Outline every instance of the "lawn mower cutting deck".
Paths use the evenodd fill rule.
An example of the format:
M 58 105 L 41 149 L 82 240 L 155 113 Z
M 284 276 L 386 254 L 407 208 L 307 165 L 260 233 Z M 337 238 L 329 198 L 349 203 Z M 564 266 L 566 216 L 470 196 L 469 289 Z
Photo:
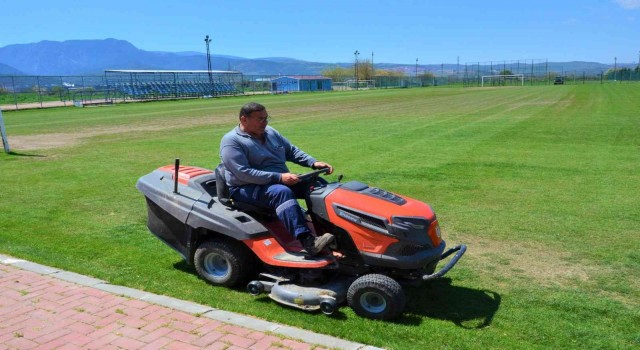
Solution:
M 308 256 L 299 242 L 291 237 L 273 212 L 230 200 L 221 165 L 215 171 L 177 164 L 162 167 L 140 178 L 135 186 L 145 195 L 148 211 L 148 227 L 151 232 L 184 257 L 204 280 L 214 285 L 233 286 L 250 281 L 246 289 L 252 294 L 269 293 L 270 298 L 280 303 L 305 310 L 320 310 L 326 314 L 333 314 L 344 301 L 360 316 L 376 319 L 392 319 L 401 315 L 406 304 L 402 284 L 416 283 L 441 277 L 454 266 L 466 250 L 466 245 L 459 245 L 444 252 L 445 246 L 435 214 L 429 205 L 411 198 L 395 194 L 355 181 L 330 183 L 318 176 L 328 169 L 322 169 L 300 176 L 310 186 L 305 197 L 309 226 L 313 232 L 333 234 L 336 238 L 330 249 L 314 257 Z M 436 273 L 438 262 L 454 253 L 454 257 Z

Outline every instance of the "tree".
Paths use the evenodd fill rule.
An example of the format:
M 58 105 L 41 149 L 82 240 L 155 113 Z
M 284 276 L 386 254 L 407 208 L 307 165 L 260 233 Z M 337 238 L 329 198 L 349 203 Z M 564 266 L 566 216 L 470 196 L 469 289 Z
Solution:
M 512 71 L 508 69 L 505 69 L 501 71 L 500 70 L 499 75 L 513 75 Z
M 375 71 L 375 75 L 378 76 L 400 77 L 405 77 L 406 75 L 407 74 L 403 71 L 391 70 L 385 70 L 379 69 Z
M 61 86 L 53 86 L 51 89 L 49 94 L 52 95 L 61 95 L 64 93 L 65 89 Z
M 358 80 L 372 80 L 373 78 L 373 68 L 370 61 L 368 60 L 361 60 L 363 61 L 358 61 L 358 66 L 357 70 L 358 72 Z
M 431 80 L 435 78 L 435 75 L 433 73 L 429 72 L 424 72 L 418 75 L 418 77 L 422 80 Z
M 334 82 L 340 82 L 344 81 L 353 76 L 354 73 L 353 70 L 347 68 L 336 66 L 333 68 L 329 68 L 321 71 L 321 75 L 331 78 Z
M 631 75 L 631 71 L 633 71 L 629 68 L 625 67 L 623 68 L 619 68 L 615 69 L 611 68 L 605 73 L 605 78 L 609 80 L 629 80 Z

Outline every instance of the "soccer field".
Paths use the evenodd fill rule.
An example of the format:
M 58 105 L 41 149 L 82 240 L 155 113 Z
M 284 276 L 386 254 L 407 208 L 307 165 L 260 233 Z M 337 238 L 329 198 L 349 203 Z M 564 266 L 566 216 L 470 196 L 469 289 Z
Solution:
M 257 96 L 126 104 L 86 108 L 60 108 L 3 112 L 13 154 L 0 154 L 0 253 L 88 275 L 118 284 L 193 301 L 376 346 L 393 349 L 460 348 L 542 349 L 555 348 L 632 348 L 640 346 L 640 176 L 640 89 L 636 86 L 607 84 L 492 88 L 432 88 Z M 180 157 L 183 164 L 212 168 L 218 164 L 219 139 L 236 124 L 240 105 L 254 100 L 265 105 L 273 118 L 270 124 L 300 148 L 337 168 L 329 180 L 334 182 L 337 174 L 429 203 L 435 209 L 447 244 L 467 243 L 469 250 L 445 279 L 407 289 L 406 315 L 395 322 L 379 322 L 361 318 L 344 306 L 334 318 L 281 307 L 265 297 L 254 298 L 242 289 L 215 288 L 198 279 L 193 268 L 147 231 L 144 198 L 134 187 L 139 177 Z

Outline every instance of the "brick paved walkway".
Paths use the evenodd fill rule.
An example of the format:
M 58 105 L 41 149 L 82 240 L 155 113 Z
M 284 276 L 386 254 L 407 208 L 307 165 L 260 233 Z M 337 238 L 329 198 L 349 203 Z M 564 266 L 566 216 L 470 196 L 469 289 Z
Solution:
M 11 349 L 154 349 L 224 349 L 229 350 L 252 349 L 288 349 L 292 350 L 337 348 L 346 349 L 376 349 L 365 345 L 341 340 L 290 327 L 277 325 L 244 316 L 213 309 L 202 314 L 182 311 L 138 299 L 120 296 L 134 293 L 132 289 L 105 284 L 112 292 L 64 280 L 74 275 L 59 274 L 63 279 L 52 277 L 57 270 L 0 255 L 0 350 Z M 138 291 L 142 295 L 168 298 Z M 235 320 L 236 324 L 224 322 L 218 319 Z M 16 266 L 16 262 L 26 265 L 27 269 Z M 308 342 L 293 339 L 308 337 Z M 90 282 L 99 280 L 88 278 Z

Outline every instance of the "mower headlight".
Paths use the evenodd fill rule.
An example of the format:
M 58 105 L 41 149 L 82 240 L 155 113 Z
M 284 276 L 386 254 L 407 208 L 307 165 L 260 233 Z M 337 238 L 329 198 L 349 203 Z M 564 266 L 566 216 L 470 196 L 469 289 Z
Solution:
M 441 235 L 441 230 L 439 224 L 437 220 L 433 220 L 435 221 L 431 222 L 430 226 L 428 230 L 428 234 L 430 238 L 434 245 L 435 246 L 439 246 L 442 240 Z

